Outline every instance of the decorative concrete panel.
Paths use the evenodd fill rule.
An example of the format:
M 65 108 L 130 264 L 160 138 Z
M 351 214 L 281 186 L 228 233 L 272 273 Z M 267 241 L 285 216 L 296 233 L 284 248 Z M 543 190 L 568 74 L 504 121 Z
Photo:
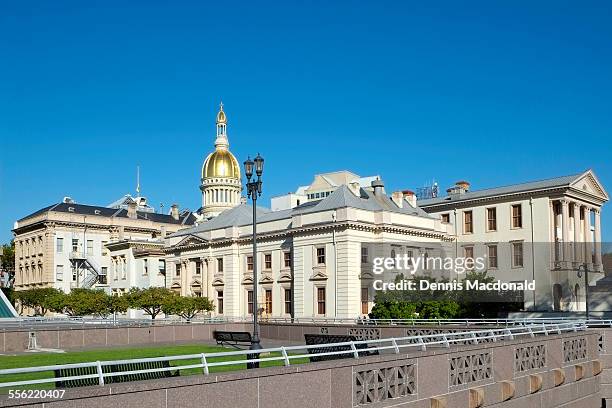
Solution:
M 573 339 L 564 341 L 563 342 L 563 359 L 564 363 L 568 363 L 581 360 L 586 359 L 587 355 L 587 340 L 583 337 Z
M 546 347 L 543 343 L 539 345 L 530 345 L 515 348 L 514 361 L 514 369 L 516 373 L 538 369 L 546 367 Z
M 399 366 L 394 366 L 354 372 L 354 391 L 353 406 L 365 405 L 390 399 L 398 398 L 415 394 L 416 390 L 416 372 L 414 364 L 407 364 Z
M 381 338 L 381 332 L 379 328 L 349 328 L 347 334 L 356 338 L 356 340 L 362 341 L 371 340 L 376 340 Z
M 474 382 L 490 379 L 492 378 L 492 357 L 490 352 L 480 352 L 473 354 L 469 354 L 462 356 L 450 358 L 449 377 L 449 386 L 458 386 Z

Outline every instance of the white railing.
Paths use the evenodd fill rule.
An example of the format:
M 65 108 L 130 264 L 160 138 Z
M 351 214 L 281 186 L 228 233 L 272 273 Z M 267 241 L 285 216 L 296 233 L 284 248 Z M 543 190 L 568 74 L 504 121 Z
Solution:
M 476 345 L 486 341 L 494 342 L 514 339 L 524 336 L 532 338 L 539 335 L 547 335 L 583 331 L 588 327 L 582 322 L 541 323 L 542 324 L 471 331 L 415 336 L 311 345 L 288 346 L 260 349 L 257 358 L 249 358 L 247 362 L 260 363 L 281 361 L 284 366 L 290 366 L 293 360 L 303 361 L 313 355 L 307 352 L 312 349 L 330 349 L 330 351 L 316 354 L 317 357 L 342 355 L 349 355 L 356 359 L 360 358 L 360 353 L 381 352 L 396 354 L 414 349 L 424 351 L 433 346 L 448 348 L 453 344 L 464 344 L 468 343 Z M 71 364 L 6 369 L 0 370 L 0 388 L 88 379 L 96 378 L 99 385 L 104 385 L 107 377 L 193 369 L 201 369 L 203 374 L 210 374 L 210 368 L 245 364 L 247 359 L 239 357 L 254 356 L 253 350 L 239 350 L 228 352 L 206 353 L 164 357 L 108 361 L 100 361 Z M 23 374 L 42 373 L 71 368 L 91 368 L 92 374 L 14 381 L 1 381 L 4 376 Z M 117 372 L 104 372 L 104 366 L 157 362 L 175 362 L 197 360 L 197 363 L 139 370 L 132 370 Z M 224 361 L 210 361 L 221 357 Z M 340 347 L 346 348 L 343 350 L 336 350 Z
M 612 319 L 591 319 L 587 320 L 579 318 L 558 317 L 544 318 L 519 318 L 509 319 L 505 318 L 463 319 L 374 319 L 362 318 L 323 318 L 312 317 L 308 318 L 266 318 L 260 319 L 260 323 L 285 324 L 343 325 L 387 326 L 385 325 L 398 326 L 470 326 L 520 326 L 547 323 L 572 322 L 584 322 L 589 326 L 605 326 L 612 327 Z M 130 318 L 122 317 L 116 318 L 78 317 L 57 316 L 59 317 L 23 317 L 0 323 L 0 329 L 8 327 L 30 327 L 36 325 L 78 324 L 89 325 L 136 326 L 143 325 L 162 325 L 185 324 L 187 320 L 176 317 L 157 318 L 153 320 L 149 318 Z M 214 316 L 216 317 L 199 317 L 189 320 L 189 324 L 234 323 L 252 323 L 252 316 L 232 317 Z

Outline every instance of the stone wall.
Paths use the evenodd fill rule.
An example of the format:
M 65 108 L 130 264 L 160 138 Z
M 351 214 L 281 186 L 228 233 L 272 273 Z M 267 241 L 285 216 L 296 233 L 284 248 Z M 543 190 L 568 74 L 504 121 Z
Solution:
M 398 354 L 388 354 L 357 359 L 347 359 L 285 367 L 278 367 L 229 373 L 191 376 L 66 390 L 63 400 L 44 400 L 44 407 L 125 407 L 136 406 L 159 407 L 213 407 L 217 408 L 258 407 L 327 408 L 378 407 L 433 408 L 491 407 L 496 408 L 597 408 L 601 406 L 600 383 L 601 364 L 598 359 L 599 335 L 594 332 L 578 332 L 475 345 L 456 346 Z M 9 400 L 4 395 L 0 400 L 0 406 L 14 406 L 24 401 Z M 43 402 L 27 401 L 34 407 L 43 407 Z
M 68 350 L 101 347 L 116 347 L 136 345 L 168 344 L 173 343 L 184 343 L 213 340 L 212 333 L 216 330 L 244 331 L 250 328 L 243 323 L 230 323 L 228 324 L 187 324 L 122 327 L 63 326 L 55 328 L 37 328 L 29 330 L 22 330 L 8 329 L 0 332 L 0 352 L 7 353 L 22 352 L 28 349 L 29 337 L 31 332 L 35 333 L 38 347 Z

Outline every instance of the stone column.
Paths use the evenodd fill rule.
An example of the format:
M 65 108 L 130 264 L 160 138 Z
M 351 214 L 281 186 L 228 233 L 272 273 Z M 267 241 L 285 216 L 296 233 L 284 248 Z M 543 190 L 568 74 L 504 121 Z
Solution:
M 569 262 L 571 259 L 569 252 L 569 208 L 568 203 L 566 199 L 561 200 L 562 210 L 562 223 L 563 257 L 563 262 Z
M 582 246 L 580 242 L 580 205 L 575 201 L 573 205 L 574 229 L 574 264 L 580 263 L 582 258 L 581 255 L 582 252 L 581 249 Z
M 593 263 L 592 258 L 592 246 L 591 223 L 591 219 L 590 214 L 591 210 L 589 206 L 584 206 L 584 232 L 585 251 L 584 262 L 590 265 Z
M 556 231 L 556 220 L 554 208 L 554 201 L 550 199 L 549 203 L 550 221 L 550 240 L 551 244 L 550 253 L 550 260 L 552 266 L 556 260 Z
M 602 259 L 601 248 L 601 230 L 600 209 L 595 207 L 594 212 L 594 222 L 595 220 L 594 238 L 595 270 L 599 271 L 603 271 Z

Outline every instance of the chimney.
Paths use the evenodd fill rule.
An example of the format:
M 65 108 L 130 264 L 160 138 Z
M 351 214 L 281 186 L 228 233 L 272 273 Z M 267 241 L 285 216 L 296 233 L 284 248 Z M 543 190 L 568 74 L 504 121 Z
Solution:
M 378 179 L 373 181 L 372 181 L 371 185 L 374 191 L 374 195 L 377 197 L 381 197 L 385 195 L 384 184 L 382 180 Z
M 348 187 L 349 189 L 355 196 L 360 197 L 360 190 L 361 188 L 359 182 L 355 181 L 348 183 Z
M 416 196 L 414 192 L 410 190 L 405 190 L 401 193 L 403 194 L 403 199 L 409 203 L 412 207 L 416 208 L 417 204 L 416 203 Z
M 392 193 L 391 198 L 394 203 L 400 208 L 404 207 L 403 206 L 403 193 L 400 191 L 396 191 Z
M 179 211 L 178 206 L 177 204 L 173 204 L 171 207 L 170 216 L 171 214 L 172 218 L 178 221 L 179 219 Z
M 136 202 L 134 202 L 132 201 L 128 203 L 127 214 L 128 218 L 135 219 L 137 218 L 137 212 L 136 210 L 137 206 Z
M 162 225 L 160 229 L 160 235 L 162 239 L 165 238 L 166 238 L 167 232 L 166 226 Z

